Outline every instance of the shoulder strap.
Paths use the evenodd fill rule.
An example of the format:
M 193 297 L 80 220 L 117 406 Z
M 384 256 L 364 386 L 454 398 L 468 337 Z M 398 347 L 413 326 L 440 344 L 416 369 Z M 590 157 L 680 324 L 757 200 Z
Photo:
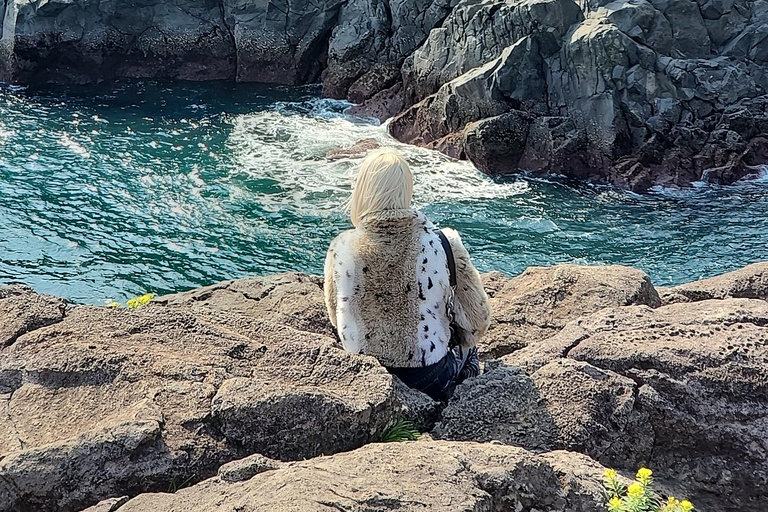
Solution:
M 444 233 L 440 229 L 436 229 L 435 232 L 440 239 L 442 245 L 446 255 L 448 268 L 449 272 L 449 276 L 450 286 L 455 289 L 456 285 L 456 271 L 455 262 L 452 249 L 450 243 Z

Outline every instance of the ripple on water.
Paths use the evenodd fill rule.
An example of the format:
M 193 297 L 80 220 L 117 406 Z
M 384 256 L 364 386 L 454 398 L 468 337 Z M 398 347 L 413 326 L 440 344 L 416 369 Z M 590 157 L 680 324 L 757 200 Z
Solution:
M 333 236 L 350 225 L 343 211 L 360 161 L 352 160 L 326 161 L 327 151 L 368 137 L 401 150 L 412 164 L 416 185 L 414 202 L 439 224 L 458 228 L 481 270 L 498 269 L 514 275 L 528 266 L 567 262 L 590 264 L 622 263 L 648 270 L 657 284 L 673 284 L 726 271 L 768 257 L 765 239 L 768 228 L 768 172 L 732 187 L 702 186 L 681 191 L 660 189 L 644 196 L 592 185 L 576 187 L 532 177 L 488 178 L 465 162 L 454 161 L 441 154 L 400 144 L 389 137 L 385 125 L 344 115 L 348 103 L 318 98 L 318 89 L 224 84 L 159 85 L 149 82 L 127 82 L 108 86 L 30 90 L 0 86 L 0 282 L 23 281 L 42 291 L 93 304 L 149 292 L 167 293 L 240 276 L 293 270 L 320 273 L 326 247 Z

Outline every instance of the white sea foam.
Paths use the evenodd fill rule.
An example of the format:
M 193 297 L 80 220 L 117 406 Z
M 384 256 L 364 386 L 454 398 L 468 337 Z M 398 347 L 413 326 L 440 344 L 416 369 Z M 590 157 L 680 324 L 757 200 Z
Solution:
M 527 182 L 496 183 L 467 162 L 454 160 L 438 152 L 403 144 L 392 138 L 387 132 L 386 126 L 343 114 L 346 103 L 324 99 L 309 101 L 301 104 L 281 103 L 273 110 L 235 116 L 230 119 L 233 128 L 228 140 L 233 158 L 233 173 L 245 172 L 253 178 L 275 180 L 284 191 L 290 191 L 293 205 L 324 210 L 337 210 L 348 198 L 359 165 L 360 159 L 326 160 L 325 155 L 329 150 L 351 146 L 362 139 L 374 139 L 382 146 L 395 147 L 405 155 L 413 169 L 416 186 L 414 202 L 418 206 L 447 201 L 496 199 L 524 194 L 530 188 Z M 283 193 L 272 198 L 267 194 L 259 200 L 267 204 L 272 200 L 283 202 Z

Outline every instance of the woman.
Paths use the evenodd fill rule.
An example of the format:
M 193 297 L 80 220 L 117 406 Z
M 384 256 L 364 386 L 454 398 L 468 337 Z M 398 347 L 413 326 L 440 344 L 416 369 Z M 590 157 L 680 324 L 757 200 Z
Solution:
M 325 300 L 331 322 L 337 330 L 344 348 L 351 352 L 372 355 L 406 384 L 439 400 L 447 400 L 459 382 L 479 372 L 476 342 L 488 329 L 490 318 L 489 304 L 478 274 L 456 230 L 444 229 L 441 234 L 423 214 L 411 208 L 413 179 L 409 166 L 400 154 L 390 148 L 373 152 L 363 161 L 350 202 L 350 217 L 355 228 L 341 233 L 331 243 L 325 262 Z M 449 255 L 455 259 L 455 292 L 450 284 Z

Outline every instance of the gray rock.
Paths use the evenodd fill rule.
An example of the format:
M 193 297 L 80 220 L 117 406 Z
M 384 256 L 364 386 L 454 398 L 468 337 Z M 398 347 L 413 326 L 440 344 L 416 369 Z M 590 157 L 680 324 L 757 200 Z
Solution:
M 749 265 L 741 269 L 714 277 L 666 289 L 660 295 L 664 303 L 691 302 L 712 299 L 739 298 L 746 298 L 768 300 L 768 263 L 762 262 Z
M 65 316 L 67 305 L 65 300 L 52 296 L 35 294 L 32 289 L 24 285 L 11 285 L 7 286 L 0 286 L 0 348 L 11 345 L 22 335 L 33 330 L 60 322 Z M 3 392 L 2 386 L 0 392 Z
M 401 443 L 372 444 L 354 451 L 292 464 L 270 472 L 257 475 L 245 482 L 230 483 L 214 478 L 173 494 L 143 494 L 134 498 L 120 508 L 120 512 L 166 512 L 184 510 L 195 512 L 268 510 L 278 512 L 286 511 L 367 510 L 419 510 L 439 512 L 494 510 L 535 510 L 589 512 L 600 509 L 603 502 L 600 480 L 603 468 L 587 457 L 562 451 L 538 456 L 517 447 L 485 444 L 420 441 Z
M 334 330 L 328 319 L 323 295 L 322 278 L 300 273 L 286 273 L 259 277 L 227 281 L 185 292 L 155 298 L 152 303 L 191 312 L 213 321 L 238 329 L 248 329 L 249 324 L 266 320 L 281 326 L 288 326 L 295 329 L 330 336 L 334 336 Z M 258 325 L 250 325 L 258 330 Z
M 83 512 L 113 512 L 115 511 L 129 500 L 129 496 L 123 496 L 123 497 L 107 499 L 102 501 L 97 504 L 82 511 Z
M 266 457 L 260 454 L 255 454 L 248 457 L 225 464 L 219 468 L 217 476 L 221 480 L 228 483 L 247 481 L 256 475 L 264 472 L 279 469 L 285 465 L 280 462 Z
M 606 307 L 640 304 L 656 307 L 660 305 L 660 300 L 647 275 L 643 271 L 621 266 L 602 266 L 589 267 L 573 265 L 559 265 L 552 267 L 531 267 L 513 280 L 496 271 L 482 276 L 485 288 L 489 297 L 492 313 L 491 327 L 479 344 L 482 357 L 499 357 L 554 335 L 569 322 L 583 315 L 592 313 Z
M 641 462 L 654 470 L 656 477 L 672 486 L 703 510 L 761 512 L 768 497 L 763 482 L 767 476 L 765 462 L 768 453 L 766 384 L 768 371 L 764 361 L 768 355 L 768 303 L 760 299 L 726 299 L 667 305 L 654 309 L 643 306 L 608 308 L 570 323 L 560 333 L 502 358 L 503 364 L 523 367 L 530 377 L 517 374 L 527 391 L 514 401 L 521 406 L 513 412 L 502 412 L 490 405 L 502 400 L 513 400 L 504 386 L 491 387 L 490 382 L 499 369 L 464 385 L 450 408 L 466 408 L 466 397 L 481 393 L 472 386 L 482 386 L 487 392 L 483 399 L 490 409 L 507 419 L 493 428 L 524 446 L 549 442 L 549 446 L 584 446 L 584 452 L 605 464 L 631 471 Z M 458 432 L 457 437 L 473 429 L 471 424 L 459 426 L 455 423 L 439 427 L 449 434 Z M 475 407 L 477 431 L 488 432 L 486 411 Z M 596 368 L 580 378 L 561 378 L 567 368 Z M 527 434 L 517 427 L 548 416 L 540 431 L 532 428 Z M 541 403 L 533 400 L 537 392 L 543 397 Z M 628 379 L 632 381 L 631 393 L 627 393 Z M 558 367 L 563 358 L 573 361 Z
M 437 405 L 424 395 L 406 388 L 370 357 L 354 355 L 334 347 L 333 338 L 275 323 L 273 319 L 296 323 L 291 313 L 302 298 L 306 303 L 301 311 L 311 317 L 312 293 L 300 293 L 321 288 L 300 276 L 277 276 L 270 280 L 235 282 L 182 296 L 168 297 L 138 310 L 114 309 L 79 306 L 71 308 L 59 322 L 24 333 L 0 353 L 0 510 L 77 510 L 112 496 L 139 491 L 165 491 L 214 475 L 221 464 L 259 452 L 281 459 L 300 459 L 352 449 L 376 439 L 390 423 L 403 417 L 428 430 L 433 425 Z M 281 286 L 290 288 L 295 301 L 271 301 Z M 37 326 L 43 325 L 35 313 L 24 322 Z M 25 297 L 32 304 L 47 303 L 47 298 Z M 46 318 L 47 308 L 30 310 Z

